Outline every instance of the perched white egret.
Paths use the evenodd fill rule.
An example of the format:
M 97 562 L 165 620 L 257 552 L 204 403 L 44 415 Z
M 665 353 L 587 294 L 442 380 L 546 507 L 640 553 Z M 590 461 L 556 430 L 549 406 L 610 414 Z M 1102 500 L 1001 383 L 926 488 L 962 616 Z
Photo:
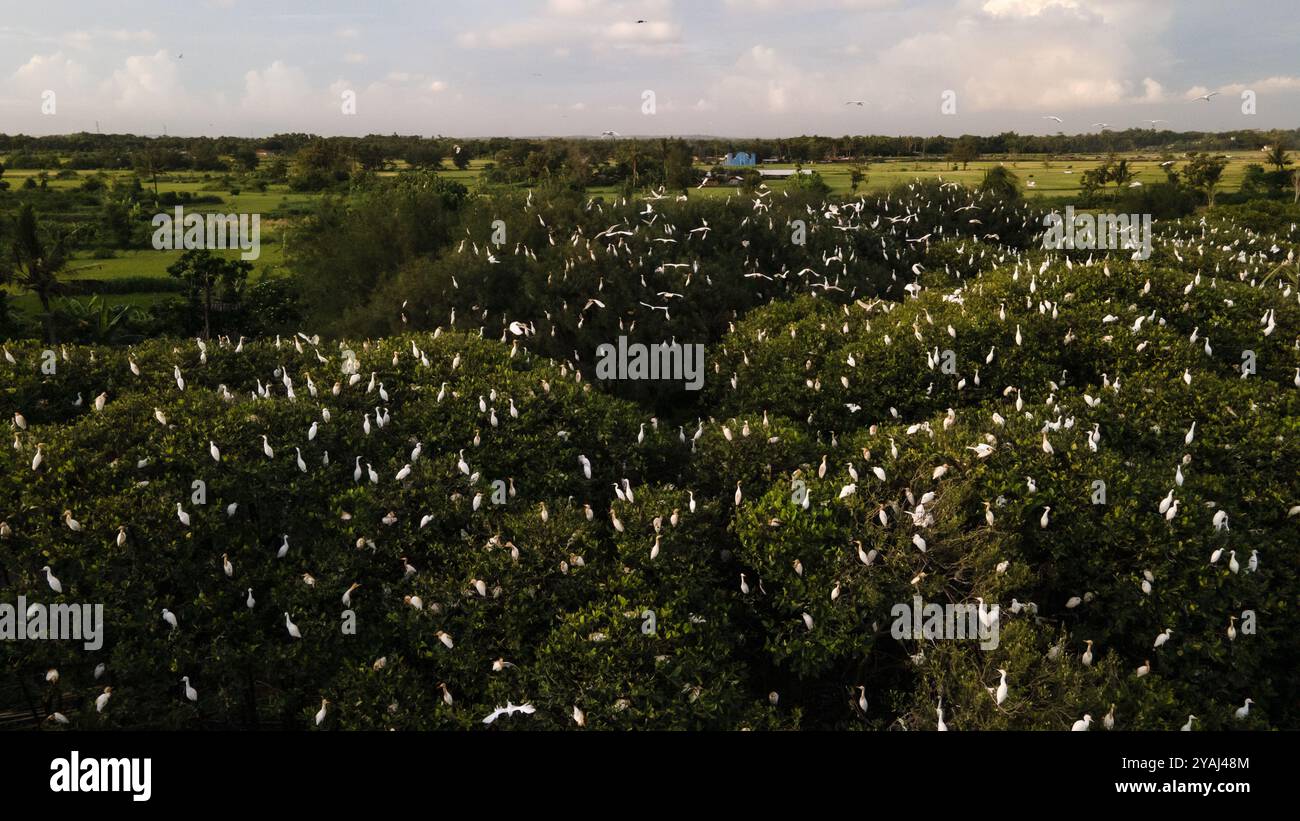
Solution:
M 342 602 L 345 607 L 352 607 L 352 593 L 361 587 L 361 584 L 353 582 L 348 588 L 341 597 Z
M 195 688 L 192 687 L 188 676 L 183 676 L 181 679 L 183 686 L 185 697 L 192 702 L 197 702 L 198 698 L 198 694 Z
M 286 628 L 290 636 L 295 639 L 301 639 L 302 635 L 297 625 L 292 622 L 289 613 L 285 611 L 284 615 Z
M 1084 714 L 1083 718 L 1073 723 L 1070 731 L 1088 731 L 1093 720 L 1090 714 Z
M 327 709 L 330 702 L 329 700 L 323 698 L 321 702 L 321 706 L 315 715 L 315 725 L 319 726 L 324 722 L 327 715 Z
M 1237 719 L 1244 719 L 1248 716 L 1250 707 L 1254 703 L 1252 699 L 1248 697 L 1245 700 L 1243 706 L 1237 709 L 1234 714 Z
M 62 593 L 63 589 L 62 585 L 59 579 L 53 575 L 50 565 L 46 565 L 40 569 L 45 574 L 47 583 L 51 590 L 57 594 Z

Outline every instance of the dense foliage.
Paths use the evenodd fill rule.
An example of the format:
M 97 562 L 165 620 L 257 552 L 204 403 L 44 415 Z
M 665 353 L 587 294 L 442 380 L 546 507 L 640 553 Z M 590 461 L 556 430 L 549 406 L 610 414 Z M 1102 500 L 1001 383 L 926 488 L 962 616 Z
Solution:
M 96 654 L 69 642 L 5 642 L 4 665 L 77 727 L 175 727 L 470 728 L 507 702 L 536 707 L 492 724 L 512 728 L 934 728 L 939 704 L 951 729 L 1065 728 L 1086 713 L 1125 729 L 1174 729 L 1195 713 L 1202 728 L 1296 728 L 1300 519 L 1300 329 L 1294 224 L 1254 230 L 1212 217 L 1161 224 L 1153 256 L 1035 249 L 1036 213 L 990 194 L 935 184 L 836 204 L 803 198 L 597 203 L 575 195 L 479 202 L 441 185 L 372 193 L 391 214 L 375 265 L 329 329 L 343 336 L 149 341 L 122 348 L 9 343 L 0 362 L 0 402 L 13 420 L 13 443 L 0 456 L 0 568 L 7 597 L 105 604 L 108 638 Z M 708 378 L 699 397 L 595 381 L 591 351 L 618 334 L 707 344 Z M 920 594 L 927 602 L 998 605 L 1000 643 L 892 638 L 891 608 Z M 310 260 L 322 273 L 308 304 L 327 305 L 352 262 L 330 260 L 367 236 L 374 211 L 337 204 L 319 215 Z M 789 242 L 794 218 L 807 220 L 807 244 Z M 508 245 L 491 243 L 494 218 L 507 224 Z M 644 298 L 679 292 L 666 313 Z M 998 669 L 1008 671 L 1009 696 L 997 703 Z M 430 224 L 413 219 L 419 208 L 441 209 Z

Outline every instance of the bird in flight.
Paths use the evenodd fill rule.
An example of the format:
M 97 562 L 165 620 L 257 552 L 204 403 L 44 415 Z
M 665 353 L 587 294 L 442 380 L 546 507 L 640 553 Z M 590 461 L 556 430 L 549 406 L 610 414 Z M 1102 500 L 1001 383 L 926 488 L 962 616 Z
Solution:
M 1062 118 L 1058 116 L 1052 115 L 1045 115 L 1041 118 L 1045 119 L 1049 119 L 1054 121 L 1059 124 L 1063 122 Z
M 1101 130 L 1106 130 L 1111 129 L 1111 125 L 1106 123 L 1092 123 L 1093 127 L 1097 127 Z
M 1221 92 L 1214 91 L 1197 97 L 1189 101 L 1193 102 L 1200 101 L 1209 101 L 1212 97 L 1216 96 Z
M 845 101 L 844 105 L 856 105 L 860 107 L 865 105 L 865 101 L 859 100 L 852 100 L 848 101 Z
M 517 712 L 521 712 L 525 714 L 531 714 L 536 711 L 533 705 L 526 703 L 522 705 L 514 705 L 509 701 L 505 707 L 498 707 L 491 713 L 483 719 L 482 723 L 487 724 L 493 723 L 496 719 L 502 715 L 512 716 Z
M 1153 127 L 1158 123 L 1165 122 L 1167 120 L 1159 119 L 1150 119 L 1145 121 Z
M 611 130 L 606 130 L 601 133 L 601 137 L 616 137 L 620 136 L 618 132 Z

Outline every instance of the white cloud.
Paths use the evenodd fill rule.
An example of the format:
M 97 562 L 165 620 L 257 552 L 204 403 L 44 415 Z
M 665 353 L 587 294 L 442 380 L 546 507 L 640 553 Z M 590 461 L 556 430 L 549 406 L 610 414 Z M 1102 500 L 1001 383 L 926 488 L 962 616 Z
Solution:
M 318 105 L 310 105 L 314 94 L 312 87 L 304 71 L 276 59 L 265 69 L 248 71 L 245 75 L 245 86 L 240 105 L 245 110 L 274 116 L 281 119 L 310 110 L 320 110 L 324 108 L 324 100 Z
M 117 29 L 113 30 L 95 29 L 74 31 L 64 35 L 60 38 L 61 42 L 70 47 L 78 49 L 90 49 L 98 42 L 109 42 L 127 44 L 145 44 L 155 42 L 157 38 L 149 29 L 135 30 Z
M 1222 86 L 1218 89 L 1221 93 L 1237 95 L 1246 90 L 1261 91 L 1300 91 L 1300 76 L 1275 75 L 1249 83 L 1235 83 Z M 1188 95 L 1193 98 L 1202 94 L 1208 93 L 1208 89 L 1198 87 L 1197 89 L 1189 90 Z
M 1080 6 L 1076 0 L 988 0 L 982 7 L 983 11 L 996 17 L 1027 17 L 1036 16 L 1051 8 L 1076 9 Z
M 28 90 L 59 89 L 73 90 L 82 87 L 88 77 L 86 68 L 60 51 L 47 56 L 33 55 L 28 62 L 18 68 L 13 75 L 13 79 L 16 84 Z
M 517 49 L 544 45 L 553 51 L 583 46 L 597 53 L 613 50 L 628 50 L 638 54 L 663 56 L 679 50 L 683 34 L 680 24 L 671 19 L 671 3 L 666 0 L 643 0 L 639 2 L 616 2 L 612 0 L 550 0 L 539 16 L 515 20 L 480 30 L 463 31 L 456 36 L 456 43 L 464 48 Z
M 110 97 L 115 110 L 126 112 L 157 113 L 187 110 L 190 106 L 189 98 L 179 79 L 175 62 L 166 50 L 160 50 L 152 55 L 129 56 L 121 69 L 115 70 L 105 85 L 105 90 Z

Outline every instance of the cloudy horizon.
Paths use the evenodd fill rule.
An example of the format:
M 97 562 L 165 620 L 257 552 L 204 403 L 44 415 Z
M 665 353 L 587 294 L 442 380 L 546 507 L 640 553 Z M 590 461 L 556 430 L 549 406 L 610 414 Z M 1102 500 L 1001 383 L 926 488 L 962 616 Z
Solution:
M 11 10 L 0 28 L 0 132 L 42 135 L 89 131 L 186 136 L 261 136 L 288 131 L 347 136 L 383 133 L 462 136 L 695 135 L 771 137 L 805 134 L 1051 134 L 1151 126 L 1181 131 L 1293 128 L 1300 124 L 1300 71 L 1294 57 L 1300 18 L 1285 2 L 1253 2 L 1234 9 L 1210 0 L 802 0 L 723 0 L 689 3 L 666 0 L 497 0 L 477 4 L 392 2 L 375 11 L 352 11 L 338 1 L 267 3 L 213 0 L 184 4 L 129 0 L 112 9 L 111 24 L 98 4 L 54 0 Z M 1254 92 L 1255 115 L 1242 113 L 1244 92 Z

